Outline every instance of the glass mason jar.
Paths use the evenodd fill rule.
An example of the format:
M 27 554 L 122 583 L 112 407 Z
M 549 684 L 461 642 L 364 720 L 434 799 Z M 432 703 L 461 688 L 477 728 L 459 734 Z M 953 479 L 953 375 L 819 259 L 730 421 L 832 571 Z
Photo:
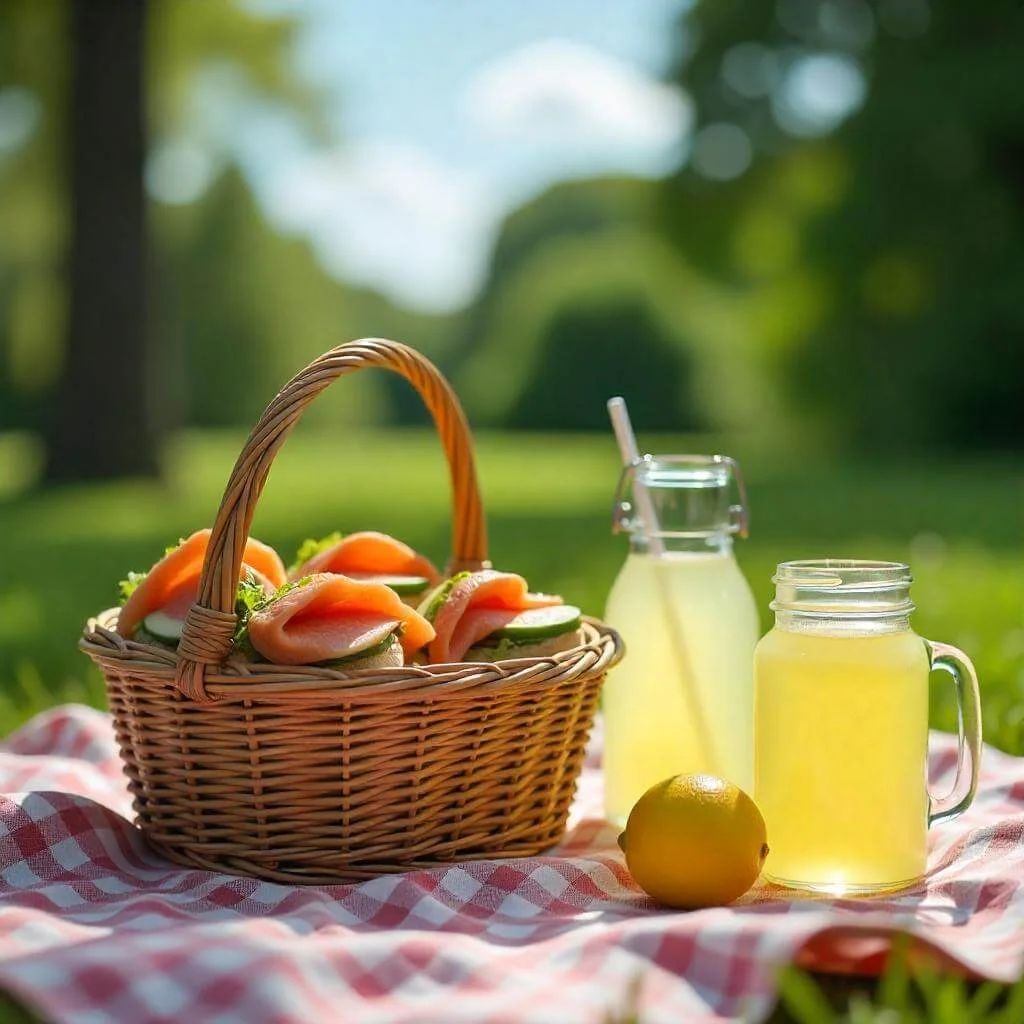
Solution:
M 753 781 L 753 694 L 752 655 L 759 633 L 758 616 L 751 591 L 733 556 L 732 537 L 747 532 L 746 495 L 737 463 L 724 456 L 658 455 L 641 458 L 623 470 L 616 501 L 614 530 L 630 534 L 629 552 L 608 596 L 605 618 L 624 638 L 628 655 L 610 672 L 603 691 L 605 807 L 609 818 L 623 824 L 636 801 L 651 785 L 678 773 L 707 772 L 722 776 L 751 793 Z M 741 502 L 731 503 L 736 489 Z
M 774 626 L 759 642 L 755 656 L 755 796 L 767 823 L 770 852 L 764 871 L 767 878 L 785 886 L 834 893 L 867 894 L 910 886 L 926 873 L 928 825 L 961 813 L 970 804 L 976 788 L 981 747 L 980 709 L 976 674 L 967 656 L 951 646 L 924 640 L 911 629 L 910 571 L 906 564 L 828 559 L 780 563 L 775 576 Z M 956 780 L 951 794 L 935 801 L 927 791 L 928 705 L 929 673 L 936 668 L 949 672 L 954 679 L 960 713 L 960 746 Z

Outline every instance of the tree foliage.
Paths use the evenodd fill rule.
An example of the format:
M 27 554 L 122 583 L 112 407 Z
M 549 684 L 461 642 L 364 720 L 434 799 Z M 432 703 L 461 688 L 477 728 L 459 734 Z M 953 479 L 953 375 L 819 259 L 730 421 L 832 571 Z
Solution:
M 154 226 L 163 238 L 155 320 L 165 365 L 164 393 L 180 403 L 174 419 L 198 427 L 251 426 L 278 389 L 310 360 L 335 344 L 366 336 L 384 336 L 406 341 L 437 358 L 446 340 L 448 319 L 420 317 L 399 309 L 378 294 L 338 283 L 324 273 L 307 241 L 279 234 L 268 228 L 242 175 L 232 168 L 222 173 L 206 195 L 190 206 L 158 208 Z M 406 383 L 392 374 L 360 373 L 315 403 L 306 416 L 320 423 L 369 425 L 396 418 L 404 422 L 421 422 L 422 404 Z
M 1024 88 L 1024 8 L 1010 0 L 978 4 L 929 4 L 922 0 L 782 0 L 774 5 L 708 0 L 694 7 L 683 27 L 695 44 L 675 75 L 696 100 L 699 129 L 726 124 L 742 129 L 753 149 L 751 166 L 730 181 L 708 180 L 692 162 L 664 186 L 660 219 L 686 258 L 717 279 L 757 294 L 802 274 L 813 282 L 818 304 L 777 341 L 774 368 L 787 401 L 851 447 L 961 446 L 1007 448 L 1024 441 L 1024 408 L 1017 383 L 1024 378 L 1024 312 L 1019 283 L 1024 272 Z M 795 88 L 808 85 L 808 69 L 854 69 L 867 87 L 862 105 L 837 126 L 801 122 L 792 108 Z M 834 99 L 827 74 L 806 99 L 819 108 Z
M 638 429 L 755 431 L 763 443 L 780 443 L 788 429 L 764 366 L 766 355 L 754 346 L 751 322 L 763 325 L 761 342 L 775 344 L 782 323 L 809 316 L 816 303 L 805 275 L 797 275 L 774 288 L 755 293 L 701 271 L 664 236 L 657 217 L 658 184 L 642 180 L 600 179 L 560 184 L 513 213 L 503 225 L 486 288 L 469 313 L 454 372 L 455 383 L 474 421 L 493 425 L 607 429 L 606 398 L 623 393 Z M 560 388 L 574 396 L 557 407 L 550 390 Z
M 613 177 L 560 184 L 512 213 L 501 228 L 483 294 L 462 314 L 427 318 L 397 308 L 378 294 L 332 281 L 305 240 L 277 233 L 264 219 L 249 183 L 208 125 L 209 98 L 228 83 L 262 110 L 278 111 L 311 145 L 335 145 L 325 103 L 289 60 L 297 18 L 259 13 L 229 0 L 150 0 L 147 116 L 155 153 L 176 142 L 214 144 L 212 181 L 200 198 L 178 206 L 151 201 L 153 332 L 157 344 L 160 414 L 169 423 L 249 426 L 274 390 L 308 359 L 333 344 L 364 335 L 394 336 L 424 349 L 452 379 L 475 425 L 605 429 L 604 398 L 624 391 L 640 429 L 742 429 L 777 441 L 801 435 L 854 448 L 1009 447 L 1024 440 L 1024 303 L 1019 299 L 1024 234 L 1024 9 L 1010 0 L 953 6 L 918 0 L 700 0 L 680 18 L 680 58 L 672 78 L 693 96 L 698 116 L 690 160 L 664 183 Z M 62 364 L 68 305 L 62 277 L 69 236 L 66 190 L 69 6 L 64 0 L 4 0 L 0 17 L 0 277 L 0 428 L 39 428 Z M 361 374 L 311 410 L 314 420 L 424 422 L 418 397 L 395 375 Z M 749 166 L 716 166 L 707 146 L 714 134 L 749 149 Z M 838 114 L 838 83 L 864 87 Z
M 700 420 L 691 391 L 692 373 L 690 357 L 674 342 L 641 294 L 598 297 L 585 304 L 561 306 L 548 322 L 538 343 L 538 354 L 504 423 L 512 428 L 540 430 L 608 430 L 607 399 L 614 395 L 632 396 L 633 421 L 637 429 L 653 431 L 692 430 L 704 425 Z
M 673 285 L 686 273 L 676 257 L 646 228 L 655 194 L 649 182 L 610 178 L 557 185 L 512 213 L 504 222 L 492 257 L 487 285 L 465 316 L 453 368 L 458 388 L 475 422 L 530 429 L 607 429 L 606 399 L 616 393 L 632 397 L 638 426 L 668 429 L 700 419 L 690 388 L 689 323 L 680 323 L 673 301 Z
M 0 151 L 0 294 L 0 414 L 0 429 L 19 427 L 41 428 L 43 421 L 43 399 L 56 380 L 67 309 L 60 276 L 60 263 L 67 239 L 67 206 L 64 188 L 63 161 L 67 151 L 64 127 L 70 65 L 68 44 L 69 6 L 56 0 L 5 0 L 0 25 L 0 91 L 7 137 Z
M 119 380 L 123 410 L 148 386 L 143 378 L 127 373 L 127 360 L 112 357 L 108 332 L 93 323 L 70 335 L 66 254 L 71 244 L 70 70 L 76 66 L 70 46 L 76 27 L 63 0 L 7 0 L 0 12 L 0 103 L 7 124 L 21 116 L 26 126 L 20 137 L 0 139 L 0 297 L 5 315 L 0 318 L 0 428 L 41 428 L 63 369 L 67 374 L 57 413 L 68 409 L 68 397 L 92 390 L 80 375 L 85 366 Z M 252 206 L 247 196 L 240 214 L 230 202 L 224 211 L 205 206 L 220 233 L 203 232 L 189 207 L 149 209 L 154 238 L 152 270 L 156 311 L 150 318 L 159 342 L 156 385 L 144 398 L 149 412 L 162 422 L 176 423 L 204 398 L 183 393 L 192 387 L 192 367 L 185 364 L 180 317 L 162 318 L 186 299 L 198 322 L 197 339 L 213 346 L 203 352 L 207 364 L 232 361 L 232 385 L 219 393 L 225 410 L 240 415 L 249 372 L 270 354 L 251 346 L 253 319 L 275 319 L 257 288 L 249 288 L 239 256 L 250 237 L 242 240 Z M 311 88 L 297 78 L 287 59 L 296 23 L 294 17 L 258 15 L 228 0 L 148 0 L 148 32 L 125 57 L 145 58 L 147 119 L 154 149 L 194 133 L 204 75 L 234 73 L 251 98 L 286 113 L 312 140 L 325 138 L 321 104 Z M 211 287 L 217 274 L 199 281 L 178 263 L 195 255 L 197 238 L 213 256 L 204 263 L 237 284 L 235 295 Z M 109 440 L 89 435 L 100 417 L 73 415 L 73 435 L 83 450 L 102 451 Z M 124 308 L 135 307 L 142 291 L 113 266 L 96 267 L 111 289 L 123 288 Z M 229 152 L 218 154 L 228 195 L 247 188 L 232 171 Z M 93 243 L 120 230 L 121 217 L 110 215 L 102 227 L 85 225 Z M 124 12 L 116 6 L 96 4 L 84 7 L 94 22 Z M 288 345 L 275 339 L 273 349 L 282 355 L 268 371 L 300 365 L 288 360 Z M 135 153 L 131 180 L 141 189 L 145 154 Z M 136 416 L 129 426 L 127 415 L 120 435 L 142 441 Z M 223 385 L 226 377 L 200 373 L 193 379 Z M 146 346 L 141 327 L 134 331 L 133 352 Z M 124 103 L 137 106 L 142 99 L 136 86 Z M 273 234 L 256 216 L 260 240 Z M 109 197 L 114 202 L 126 189 L 110 186 Z M 291 254 L 297 247 L 282 239 L 281 249 Z M 102 410 L 115 404 L 94 394 Z M 71 452 L 72 461 L 82 462 L 81 452 Z M 279 325 L 279 338 L 287 335 L 287 325 Z M 82 140 L 84 154 L 90 156 L 87 138 Z M 259 401 L 274 393 L 264 388 Z

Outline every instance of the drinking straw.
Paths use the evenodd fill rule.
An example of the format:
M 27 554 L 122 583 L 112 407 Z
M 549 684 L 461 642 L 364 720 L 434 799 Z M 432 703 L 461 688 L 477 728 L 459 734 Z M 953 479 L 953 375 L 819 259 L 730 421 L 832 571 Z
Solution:
M 607 407 L 624 466 L 635 465 L 640 459 L 639 450 L 624 398 L 616 396 L 608 400 Z M 634 475 L 633 492 L 640 516 L 642 531 L 648 541 L 651 553 L 657 555 L 664 554 L 664 547 L 660 534 L 660 527 L 654 507 L 646 487 Z
M 720 771 L 716 748 L 697 691 L 697 680 L 692 668 L 678 617 L 675 612 L 668 581 L 659 569 L 660 562 L 656 558 L 653 567 L 663 613 L 675 657 L 683 683 L 683 695 L 689 709 L 693 726 L 707 764 L 711 765 L 713 770 Z M 624 398 L 616 396 L 608 400 L 607 407 L 624 466 L 634 465 L 641 457 Z M 634 477 L 633 492 L 651 555 L 663 556 L 665 551 L 657 516 L 647 488 Z

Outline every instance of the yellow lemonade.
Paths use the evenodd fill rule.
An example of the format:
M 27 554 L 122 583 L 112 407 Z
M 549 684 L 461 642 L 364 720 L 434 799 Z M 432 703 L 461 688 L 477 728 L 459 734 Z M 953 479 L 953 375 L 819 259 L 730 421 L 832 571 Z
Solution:
M 819 626 L 793 631 L 776 626 L 758 644 L 755 659 L 755 798 L 765 819 L 770 850 L 764 872 L 771 880 L 830 892 L 882 890 L 920 877 L 926 870 L 926 826 L 929 808 L 926 788 L 929 657 L 925 642 L 909 629 L 844 632 L 840 625 L 829 631 Z
M 628 654 L 610 674 L 603 690 L 605 809 L 611 819 L 623 823 L 639 797 L 653 784 L 678 773 L 705 772 L 719 775 L 750 793 L 753 785 L 753 653 L 759 631 L 758 616 L 751 592 L 728 546 L 712 552 L 630 553 L 608 597 L 605 620 L 622 634 Z

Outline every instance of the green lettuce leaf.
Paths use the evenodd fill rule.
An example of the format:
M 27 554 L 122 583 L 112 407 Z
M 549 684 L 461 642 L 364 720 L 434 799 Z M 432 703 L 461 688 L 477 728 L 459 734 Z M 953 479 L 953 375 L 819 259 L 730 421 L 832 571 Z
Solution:
M 233 640 L 235 649 L 245 654 L 249 660 L 260 661 L 265 659 L 253 648 L 249 635 L 249 621 L 254 614 L 293 590 L 308 583 L 311 577 L 304 577 L 300 580 L 287 582 L 277 589 L 272 595 L 268 595 L 252 573 L 247 568 L 240 582 L 236 599 L 235 612 L 238 617 Z
M 119 605 L 123 605 L 146 577 L 149 572 L 137 572 L 131 571 L 118 583 Z M 177 542 L 165 548 L 164 557 L 174 551 L 185 542 L 185 538 L 180 538 Z
M 118 582 L 119 598 L 119 603 L 122 607 L 128 599 L 134 592 L 149 573 L 128 572 L 127 576 Z
M 288 568 L 289 573 L 295 571 L 315 556 L 338 543 L 344 538 L 340 532 L 336 531 L 319 540 L 308 538 L 300 545 L 295 560 Z
M 432 590 L 423 600 L 418 607 L 418 612 L 432 624 L 438 611 L 447 599 L 454 586 L 462 580 L 473 574 L 469 570 L 458 573 L 444 581 Z

